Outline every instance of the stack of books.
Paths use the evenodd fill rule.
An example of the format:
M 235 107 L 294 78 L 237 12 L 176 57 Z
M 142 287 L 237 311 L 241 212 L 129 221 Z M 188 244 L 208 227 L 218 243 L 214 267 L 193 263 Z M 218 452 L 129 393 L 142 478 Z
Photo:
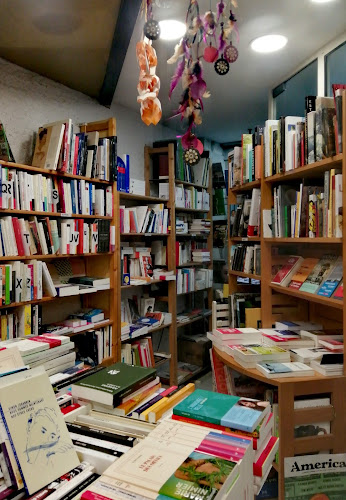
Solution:
M 193 219 L 193 220 L 189 225 L 189 233 L 194 234 L 210 234 L 210 228 L 211 224 L 210 219 Z
M 230 222 L 231 220 L 230 229 L 230 235 L 233 237 L 251 237 L 260 235 L 260 224 L 261 202 L 261 191 L 257 188 L 253 188 L 251 198 L 246 197 L 249 195 L 239 195 L 237 198 L 237 205 L 230 205 Z
M 261 271 L 261 249 L 260 245 L 250 245 L 241 244 L 237 245 L 231 245 L 230 262 L 230 266 L 231 270 L 240 271 L 245 273 L 250 274 L 260 275 Z
M 218 349 L 224 350 L 228 350 L 228 346 L 239 345 L 243 345 L 261 343 L 262 339 L 262 334 L 257 329 L 251 328 L 219 328 L 213 329 L 212 333 L 207 334 L 208 337 Z M 231 351 L 226 351 L 229 353 Z
M 98 131 L 88 133 L 80 132 L 80 128 L 70 119 L 65 120 L 43 125 L 38 131 L 32 165 L 39 168 L 50 170 L 57 170 L 71 174 L 104 180 L 116 180 L 117 176 L 117 137 L 100 138 Z
M 168 209 L 164 208 L 164 204 L 156 204 L 154 205 L 145 205 L 130 207 L 120 206 L 120 229 L 121 233 L 147 233 L 168 234 Z
M 198 249 L 194 249 L 192 252 L 192 261 L 198 263 L 209 263 L 210 261 L 210 252 L 208 249 L 200 248 Z
M 263 135 L 263 127 L 256 126 L 254 134 L 242 134 L 242 146 L 236 146 L 228 155 L 229 177 L 229 187 L 232 188 L 238 187 L 245 183 L 254 181 L 260 179 L 263 168 L 263 160 L 264 148 L 262 143 Z

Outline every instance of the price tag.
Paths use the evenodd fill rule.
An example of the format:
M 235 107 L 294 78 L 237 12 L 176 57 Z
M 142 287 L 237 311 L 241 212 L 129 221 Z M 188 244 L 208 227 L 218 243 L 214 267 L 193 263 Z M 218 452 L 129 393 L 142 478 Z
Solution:
M 70 213 L 61 213 L 61 217 L 71 218 L 72 214 Z

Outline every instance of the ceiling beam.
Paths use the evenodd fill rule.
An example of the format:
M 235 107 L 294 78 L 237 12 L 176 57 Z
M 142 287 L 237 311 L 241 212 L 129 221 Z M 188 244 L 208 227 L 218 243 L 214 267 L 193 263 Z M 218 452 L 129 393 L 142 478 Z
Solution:
M 98 97 L 99 103 L 110 108 L 114 94 L 120 75 L 129 45 L 134 28 L 141 5 L 142 0 L 121 0 L 121 2 L 117 19 L 111 47 L 108 60 L 106 71 L 101 89 Z

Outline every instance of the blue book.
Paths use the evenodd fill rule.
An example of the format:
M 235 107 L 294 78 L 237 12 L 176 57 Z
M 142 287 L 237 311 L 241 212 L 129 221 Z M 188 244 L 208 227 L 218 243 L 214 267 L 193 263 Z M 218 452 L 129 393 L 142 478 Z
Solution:
M 118 155 L 117 159 L 117 190 L 121 192 L 129 193 L 130 175 L 130 160 L 129 155 L 124 155 L 123 158 L 119 157 Z
M 338 258 L 334 267 L 325 281 L 323 282 L 318 291 L 317 294 L 318 295 L 326 297 L 331 297 L 339 284 L 343 277 L 343 267 L 342 256 L 338 257 Z
M 76 212 L 75 195 L 75 187 L 74 182 L 70 182 L 71 193 L 72 209 L 72 213 L 74 214 L 78 213 Z
M 93 197 L 93 191 L 95 188 L 93 184 L 89 183 L 89 212 L 92 216 L 93 214 L 93 205 L 92 201 Z

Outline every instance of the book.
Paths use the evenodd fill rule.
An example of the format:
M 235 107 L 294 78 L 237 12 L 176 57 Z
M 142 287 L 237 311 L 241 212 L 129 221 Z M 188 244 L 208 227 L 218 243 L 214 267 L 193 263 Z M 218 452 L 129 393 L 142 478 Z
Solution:
M 302 338 L 311 338 L 314 342 L 314 346 L 317 347 L 319 346 L 319 340 L 343 340 L 343 329 L 330 329 L 322 330 L 322 328 L 314 329 L 312 328 L 308 330 L 304 328 L 300 330 L 300 334 Z
M 152 368 L 146 368 L 139 366 L 132 366 L 118 362 L 104 369 L 99 372 L 88 377 L 72 385 L 72 393 L 73 397 L 80 398 L 115 407 L 119 405 L 124 397 L 139 389 L 156 378 L 156 370 Z
M 300 288 L 300 291 L 311 293 L 316 293 L 319 287 L 322 283 L 327 277 L 334 266 L 336 259 L 336 255 L 324 255 L 319 261 Z
M 257 363 L 261 361 L 266 362 L 273 361 L 290 362 L 290 355 L 286 350 L 276 346 L 252 345 L 241 345 L 239 346 L 233 346 L 232 353 L 235 360 L 243 366 L 250 368 L 255 368 Z
M 60 123 L 45 127 L 40 127 L 38 131 L 34 154 L 32 161 L 32 165 L 36 167 L 51 170 L 56 170 L 58 166 L 59 158 L 65 127 L 64 123 Z
M 270 406 L 268 402 L 264 402 L 222 394 L 197 389 L 183 401 L 173 408 L 173 414 L 198 420 L 201 420 L 249 432 L 253 432 L 258 424 L 270 410 Z
M 327 297 L 331 297 L 341 281 L 343 277 L 343 265 L 342 258 L 340 255 L 337 259 L 333 268 L 325 280 L 317 291 L 317 295 Z
M 290 377 L 313 376 L 314 372 L 310 367 L 302 363 L 297 362 L 279 363 L 275 363 L 261 362 L 256 365 L 256 368 L 268 378 Z
M 17 464 L 24 481 L 25 488 L 28 494 L 32 494 L 53 480 L 77 466 L 79 461 L 70 439 L 62 416 L 48 377 L 43 368 L 39 367 L 0 379 L 0 411 L 2 420 L 10 440 Z M 36 473 L 39 466 L 40 474 Z
M 291 282 L 292 277 L 300 267 L 303 261 L 303 257 L 297 256 L 289 256 L 286 262 L 283 266 L 278 272 L 272 280 L 272 283 L 278 285 L 285 287 Z
M 303 262 L 302 262 L 300 266 L 292 277 L 291 281 L 289 284 L 289 288 L 299 290 L 314 268 L 317 264 L 319 259 L 315 258 L 305 258 Z

